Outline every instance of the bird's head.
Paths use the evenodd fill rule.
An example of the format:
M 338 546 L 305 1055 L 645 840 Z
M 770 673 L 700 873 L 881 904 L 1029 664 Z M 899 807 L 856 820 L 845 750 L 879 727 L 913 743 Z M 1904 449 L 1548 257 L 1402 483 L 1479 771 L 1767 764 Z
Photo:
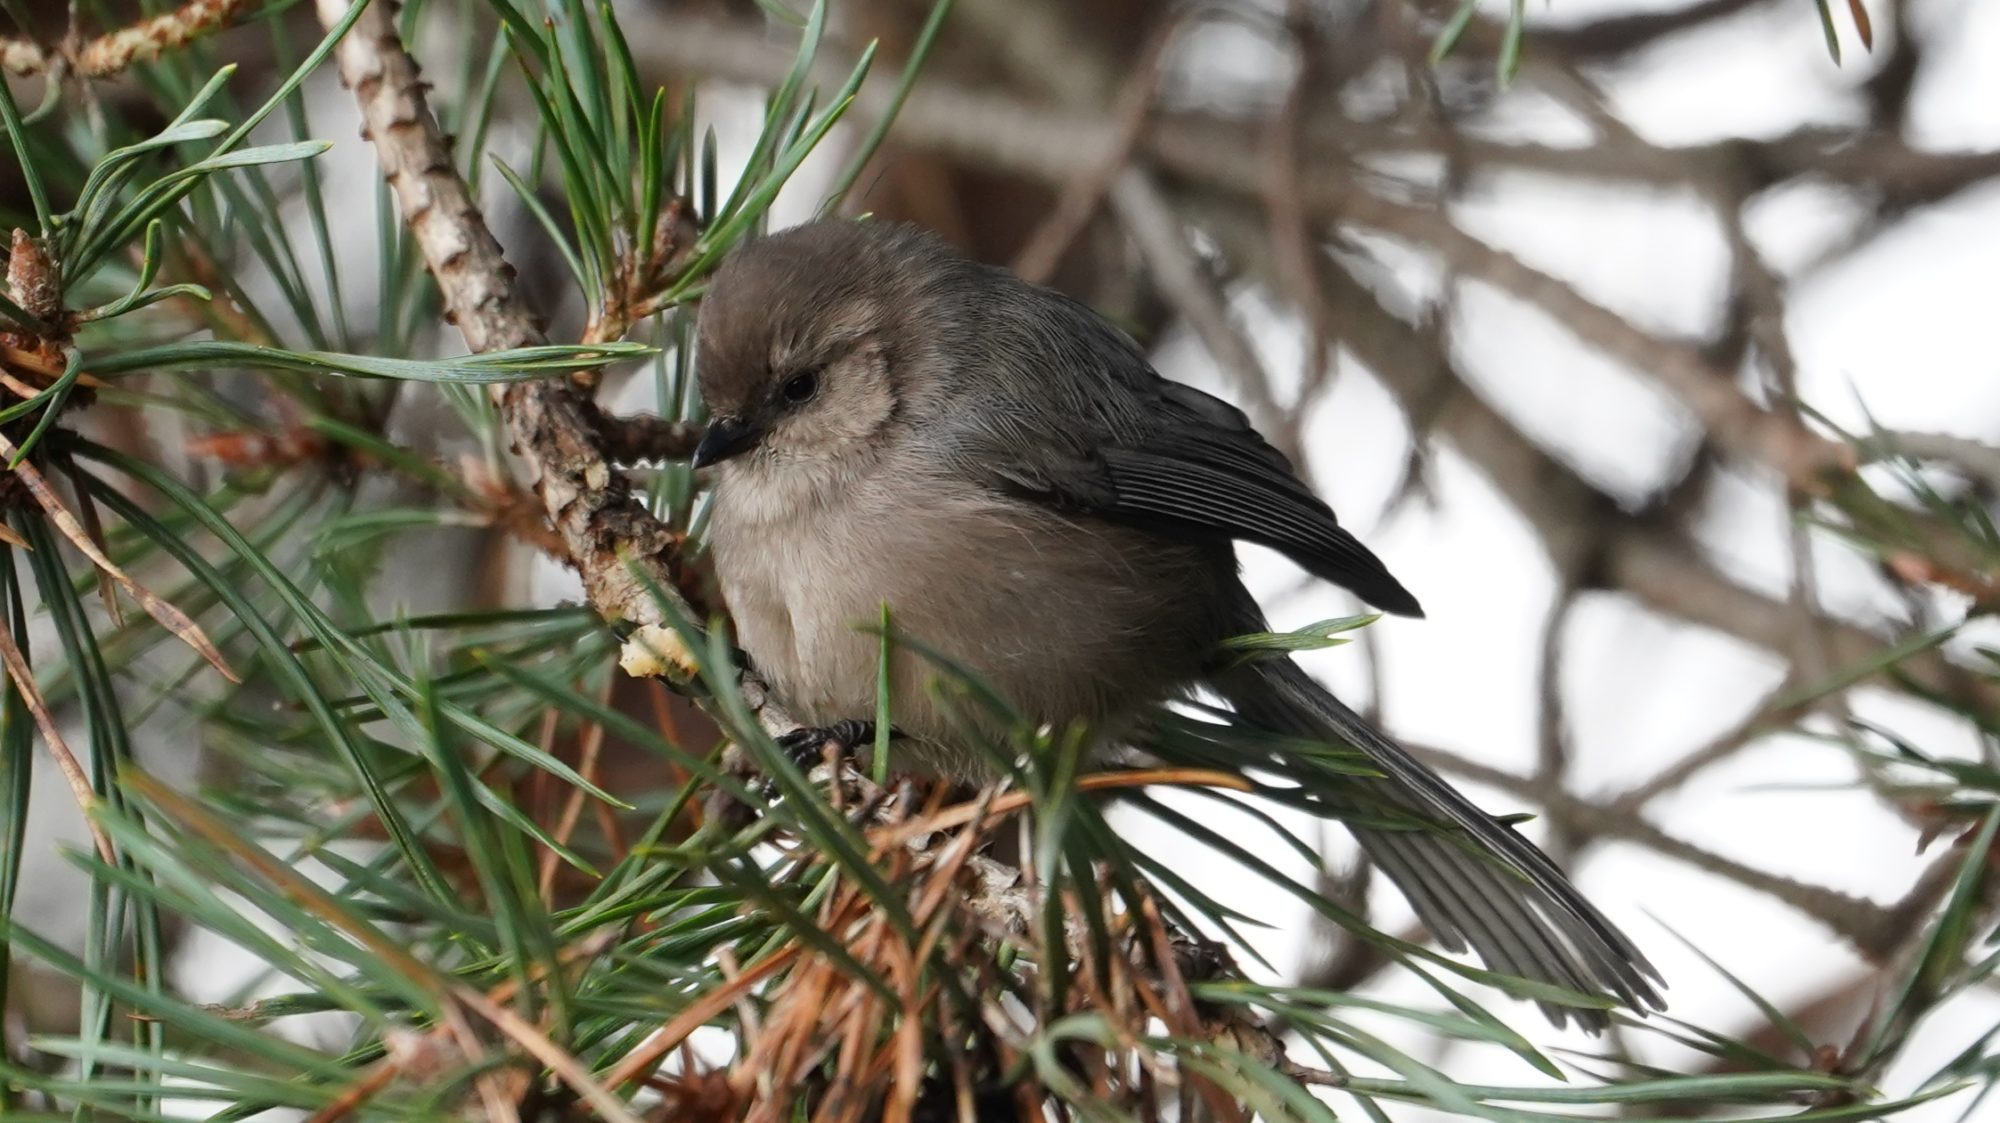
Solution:
M 829 461 L 867 447 L 899 421 L 914 378 L 935 364 L 935 350 L 926 343 L 941 329 L 935 314 L 939 292 L 962 262 L 930 234 L 897 224 L 824 220 L 756 240 L 736 250 L 720 267 L 703 302 L 698 323 L 698 378 L 712 421 L 693 459 L 697 467 L 743 457 L 746 462 Z

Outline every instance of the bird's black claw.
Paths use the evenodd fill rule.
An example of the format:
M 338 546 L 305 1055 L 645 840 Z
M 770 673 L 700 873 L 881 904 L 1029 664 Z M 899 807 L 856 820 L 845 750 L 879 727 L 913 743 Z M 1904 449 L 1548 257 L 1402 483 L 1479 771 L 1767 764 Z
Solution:
M 840 766 L 831 781 L 838 791 L 854 768 L 856 751 L 873 747 L 878 726 L 872 721 L 843 720 L 824 726 L 799 728 L 775 738 L 776 744 L 796 765 L 809 774 L 825 760 L 826 750 L 831 746 Z M 707 809 L 710 815 L 727 829 L 736 829 L 748 824 L 755 816 L 755 810 L 725 789 L 718 789 L 711 797 Z M 728 768 L 766 801 L 775 801 L 782 796 L 775 777 L 751 765 L 751 758 L 737 749 L 731 749 L 734 762 Z M 899 735 L 892 726 L 891 736 Z
M 828 745 L 834 746 L 837 755 L 844 757 L 852 755 L 857 748 L 872 744 L 876 737 L 876 725 L 873 721 L 842 720 L 827 726 L 799 728 L 777 738 L 777 743 L 799 766 L 808 768 L 819 763 Z

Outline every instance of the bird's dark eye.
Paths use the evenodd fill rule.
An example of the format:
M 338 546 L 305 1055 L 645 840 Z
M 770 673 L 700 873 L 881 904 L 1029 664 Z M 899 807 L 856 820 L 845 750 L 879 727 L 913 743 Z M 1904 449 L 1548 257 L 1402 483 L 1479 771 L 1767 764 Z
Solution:
M 816 369 L 796 374 L 787 380 L 781 387 L 781 394 L 788 403 L 796 405 L 810 401 L 817 393 L 819 388 L 820 374 Z

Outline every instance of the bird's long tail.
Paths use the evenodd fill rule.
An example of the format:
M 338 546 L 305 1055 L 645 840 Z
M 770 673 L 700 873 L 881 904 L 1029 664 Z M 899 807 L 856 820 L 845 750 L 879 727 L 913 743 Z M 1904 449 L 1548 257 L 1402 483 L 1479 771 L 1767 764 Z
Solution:
M 1220 676 L 1216 684 L 1241 717 L 1253 725 L 1283 735 L 1342 742 L 1364 753 L 1382 777 L 1357 779 L 1353 812 L 1392 810 L 1435 826 L 1406 829 L 1354 828 L 1355 837 L 1376 865 L 1398 885 L 1424 924 L 1447 950 L 1462 951 L 1467 944 L 1494 970 L 1591 994 L 1611 993 L 1633 1009 L 1660 1008 L 1656 972 L 1633 943 L 1583 897 L 1550 858 L 1514 830 L 1479 809 L 1435 773 L 1340 702 L 1288 658 L 1247 663 Z M 1607 1022 L 1602 1011 L 1544 1003 L 1543 1008 L 1559 1026 L 1569 1017 L 1594 1033 Z

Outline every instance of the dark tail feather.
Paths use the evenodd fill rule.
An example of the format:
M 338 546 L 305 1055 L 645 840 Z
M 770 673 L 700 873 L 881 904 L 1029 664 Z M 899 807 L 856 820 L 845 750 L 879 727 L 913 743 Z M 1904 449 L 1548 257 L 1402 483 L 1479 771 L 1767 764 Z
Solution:
M 1354 829 L 1354 835 L 1376 865 L 1399 886 L 1423 922 L 1447 949 L 1461 952 L 1468 944 L 1491 969 L 1587 993 L 1610 993 L 1638 1011 L 1663 1006 L 1655 985 L 1659 975 L 1633 943 L 1582 897 L 1559 868 L 1534 845 L 1472 804 L 1438 775 L 1381 734 L 1287 659 L 1256 662 L 1227 672 L 1215 684 L 1245 720 L 1274 733 L 1343 742 L 1363 752 L 1385 777 L 1356 780 L 1356 810 L 1373 804 L 1437 823 L 1441 830 Z M 1571 1018 L 1593 1033 L 1607 1024 L 1603 1012 L 1542 1002 L 1543 1011 L 1559 1026 Z

